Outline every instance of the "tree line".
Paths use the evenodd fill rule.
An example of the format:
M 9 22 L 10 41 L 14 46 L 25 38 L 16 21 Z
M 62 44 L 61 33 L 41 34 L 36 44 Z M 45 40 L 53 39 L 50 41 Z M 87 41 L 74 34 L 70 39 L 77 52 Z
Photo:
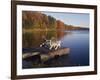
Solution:
M 75 27 L 76 26 L 66 24 L 60 20 L 56 20 L 55 18 L 51 16 L 47 16 L 47 15 L 37 11 L 23 11 L 22 14 L 22 25 L 23 29 L 45 29 L 43 30 L 47 29 L 51 29 L 56 30 L 54 29 L 66 30 L 70 30 L 81 29 L 85 29 L 87 28 Z

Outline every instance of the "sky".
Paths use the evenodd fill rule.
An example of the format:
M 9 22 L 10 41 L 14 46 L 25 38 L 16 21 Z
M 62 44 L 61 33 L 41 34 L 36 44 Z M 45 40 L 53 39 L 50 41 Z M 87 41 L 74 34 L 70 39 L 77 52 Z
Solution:
M 90 28 L 89 27 L 89 14 L 87 13 L 74 13 L 60 12 L 41 12 L 47 15 L 51 16 L 57 19 L 58 20 L 60 20 L 66 24 L 71 25 L 82 27 Z

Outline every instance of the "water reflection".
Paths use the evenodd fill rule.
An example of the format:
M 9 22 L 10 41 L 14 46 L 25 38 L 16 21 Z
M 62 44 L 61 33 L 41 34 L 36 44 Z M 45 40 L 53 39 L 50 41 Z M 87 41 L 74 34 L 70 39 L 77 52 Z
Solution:
M 39 47 L 39 45 L 43 42 L 43 38 L 50 39 L 53 37 L 54 37 L 58 40 L 61 40 L 61 47 L 69 47 L 71 50 L 70 55 L 64 55 L 58 58 L 54 58 L 47 61 L 43 63 L 33 63 L 35 62 L 37 61 L 31 62 L 33 61 L 28 62 L 30 61 L 24 61 L 23 59 L 23 68 L 35 68 L 42 67 L 40 68 L 45 67 L 58 67 L 73 66 L 85 66 L 89 65 L 89 32 L 88 30 L 78 31 L 67 31 L 55 30 L 57 31 L 53 30 L 43 31 L 44 30 L 39 31 L 35 30 L 33 31 L 29 31 L 23 32 L 23 48 L 28 48 Z
M 70 32 L 64 33 L 64 31 L 56 30 L 51 30 L 43 31 L 45 30 L 37 31 L 33 30 L 33 31 L 28 32 L 30 31 L 23 32 L 23 42 L 22 40 L 23 44 L 23 48 L 28 48 L 35 47 L 39 47 L 39 45 L 43 42 L 44 38 L 49 39 L 53 38 L 52 37 L 56 38 L 56 40 L 60 40 L 64 35 L 69 34 L 70 34 Z

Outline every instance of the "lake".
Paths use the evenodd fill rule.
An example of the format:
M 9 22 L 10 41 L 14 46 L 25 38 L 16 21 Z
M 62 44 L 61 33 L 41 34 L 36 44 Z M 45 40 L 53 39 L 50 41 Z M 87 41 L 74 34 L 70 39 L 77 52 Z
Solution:
M 76 66 L 88 66 L 89 64 L 89 30 L 80 30 L 62 31 L 59 30 L 59 31 L 54 32 L 56 31 L 43 32 L 43 30 L 41 33 L 41 31 L 37 33 L 38 32 L 31 33 L 30 40 L 29 39 L 29 35 L 28 38 L 26 38 L 26 34 L 24 32 L 23 37 L 23 39 L 26 39 L 24 40 L 23 48 L 31 47 L 29 48 L 38 48 L 40 44 L 42 42 L 42 38 L 44 35 L 47 39 L 51 39 L 49 38 L 54 37 L 61 41 L 61 48 L 66 48 L 66 47 L 70 48 L 70 52 L 69 55 L 65 55 L 61 56 L 60 57 L 55 59 L 55 58 L 49 60 L 43 63 L 38 66 L 39 67 L 61 67 Z M 37 68 L 36 64 L 37 65 L 39 64 L 34 63 L 30 61 L 27 61 L 23 60 L 23 68 Z M 29 42 L 29 45 L 28 45 L 24 44 L 26 43 L 28 44 L 28 42 L 26 42 L 24 41 L 28 41 L 26 40 L 28 39 Z

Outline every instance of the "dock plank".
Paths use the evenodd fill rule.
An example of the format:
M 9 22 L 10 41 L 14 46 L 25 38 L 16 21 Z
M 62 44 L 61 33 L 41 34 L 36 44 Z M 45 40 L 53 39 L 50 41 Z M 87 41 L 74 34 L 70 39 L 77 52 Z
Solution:
M 50 58 L 54 58 L 55 56 L 59 56 L 66 55 L 70 53 L 70 48 L 60 48 L 56 50 L 48 51 L 49 52 L 42 54 L 44 53 L 38 52 L 24 53 L 22 56 L 22 58 L 25 59 L 32 57 L 34 58 L 34 56 L 39 55 L 41 59 L 41 61 L 46 61 L 50 59 Z

